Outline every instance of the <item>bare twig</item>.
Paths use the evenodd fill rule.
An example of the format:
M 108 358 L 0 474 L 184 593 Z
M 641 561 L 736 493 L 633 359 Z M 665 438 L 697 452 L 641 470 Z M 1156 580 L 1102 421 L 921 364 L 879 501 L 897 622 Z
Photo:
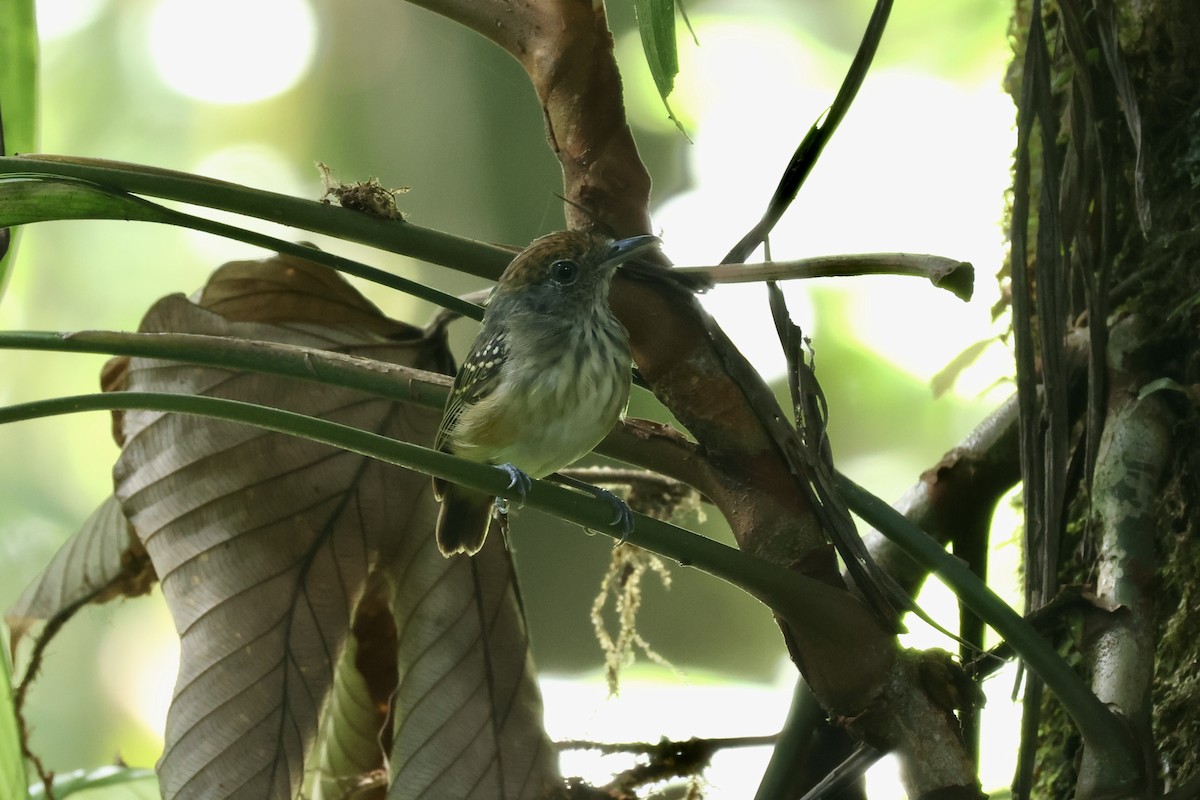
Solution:
M 698 739 L 694 737 L 684 742 L 663 741 L 652 743 L 642 742 L 609 743 L 586 740 L 566 740 L 554 743 L 559 750 L 593 750 L 605 755 L 620 753 L 653 754 L 664 750 L 677 751 L 683 748 L 697 746 L 706 748 L 713 752 L 724 749 L 765 746 L 773 745 L 778 739 L 778 734 L 767 735 Z
M 713 284 L 723 284 L 869 275 L 891 275 L 925 277 L 936 287 L 947 289 L 962 300 L 969 300 L 973 291 L 974 269 L 970 263 L 935 255 L 900 253 L 871 253 L 826 256 L 746 264 L 724 264 L 713 266 L 675 266 L 674 272 L 707 277 Z
M 25 672 L 13 696 L 13 711 L 19 725 L 21 753 L 34 767 L 42 783 L 46 800 L 54 800 L 53 782 L 54 774 L 46 769 L 39 756 L 33 752 L 29 745 L 29 732 L 24 713 L 29 691 L 40 670 L 48 646 L 70 619 L 81 609 L 110 591 L 115 580 L 98 587 L 62 608 L 47 621 L 41 633 L 37 638 Z
M 681 777 L 696 777 L 708 766 L 713 754 L 719 750 L 740 747 L 769 746 L 776 741 L 776 736 L 762 736 L 703 739 L 694 738 L 684 741 L 675 741 L 664 739 L 657 743 L 628 743 L 610 744 L 582 741 L 563 742 L 558 744 L 559 749 L 582 749 L 597 750 L 606 755 L 620 753 L 634 753 L 646 757 L 647 761 L 617 774 L 596 797 L 621 798 L 632 797 L 632 791 L 641 786 Z

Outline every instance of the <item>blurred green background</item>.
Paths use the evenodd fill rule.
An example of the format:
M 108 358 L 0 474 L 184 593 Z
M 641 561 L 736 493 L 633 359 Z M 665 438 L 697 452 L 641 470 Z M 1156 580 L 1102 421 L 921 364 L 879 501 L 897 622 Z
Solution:
M 345 182 L 377 176 L 386 187 L 412 187 L 399 201 L 411 222 L 474 238 L 516 244 L 562 226 L 559 167 L 545 144 L 541 112 L 519 65 L 478 36 L 398 0 L 207 0 L 47 0 L 38 4 L 42 52 L 41 151 L 144 162 L 316 199 L 323 190 L 314 161 L 324 161 Z M 831 408 L 831 434 L 839 467 L 883 497 L 895 497 L 1009 393 L 1010 353 L 997 341 L 938 398 L 929 382 L 957 353 L 1004 330 L 990 318 L 1004 249 L 1001 225 L 1013 142 L 1013 106 L 999 87 L 1007 59 L 1007 4 L 998 0 L 920 1 L 897 4 L 872 75 L 799 199 L 771 239 L 775 259 L 875 250 L 937 253 L 975 263 L 977 297 L 967 305 L 919 280 L 876 278 L 786 286 L 796 320 L 813 337 L 818 368 Z M 680 26 L 681 73 L 671 102 L 691 142 L 668 119 L 643 60 L 629 0 L 608 3 L 635 133 L 655 181 L 653 221 L 677 264 L 714 264 L 759 215 L 792 149 L 833 97 L 872 6 L 864 0 L 693 0 L 687 7 L 699 44 Z M 677 568 L 669 592 L 649 578 L 641 632 L 681 673 L 656 667 L 631 671 L 620 701 L 606 701 L 587 610 L 608 562 L 610 543 L 526 514 L 516 516 L 514 542 L 538 662 L 545 674 L 551 733 L 563 737 L 628 739 L 772 732 L 782 720 L 794 676 L 771 618 L 759 604 L 702 575 Z M 35 747 L 55 771 L 113 762 L 152 765 L 173 680 L 176 646 L 171 621 L 157 597 L 87 610 L 55 641 L 28 710 Z M 262 255 L 244 245 L 135 222 L 46 223 L 27 230 L 0 311 L 3 329 L 135 329 L 142 312 L 163 294 L 194 291 L 222 261 Z M 92 414 L 4 426 L 0 438 L 0 605 L 6 606 L 111 489 L 110 468 L 117 454 L 104 416 Z M 2 351 L 0 392 L 4 403 L 96 390 L 101 357 Z M 704 301 L 760 370 L 778 384 L 783 365 L 759 286 L 714 290 Z M 480 281 L 396 256 L 254 223 L 259 230 L 299 239 L 459 292 L 481 287 Z M 710 797 L 742 796 L 766 757 L 759 750 L 718 760 Z M 1011 511 L 997 527 L 994 570 L 1009 598 L 1016 561 Z M 366 285 L 365 290 L 388 314 L 422 324 L 432 313 L 427 305 Z M 1011 763 L 985 768 L 985 787 L 1007 784 Z M 664 418 L 654 400 L 635 396 L 631 415 Z M 926 598 L 949 625 L 955 615 L 944 594 Z M 452 339 L 460 354 L 475 330 L 459 322 Z M 1012 723 L 1002 710 L 1005 685 L 989 708 L 1000 726 Z M 914 626 L 913 644 L 953 647 Z M 712 514 L 700 529 L 716 537 L 729 536 Z M 893 781 L 884 769 L 873 783 L 885 796 Z M 568 772 L 593 769 L 583 761 L 568 761 Z

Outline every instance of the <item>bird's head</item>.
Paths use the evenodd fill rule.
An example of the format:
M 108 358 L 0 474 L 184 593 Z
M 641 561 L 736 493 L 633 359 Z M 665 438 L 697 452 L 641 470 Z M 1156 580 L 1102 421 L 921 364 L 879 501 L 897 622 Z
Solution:
M 519 297 L 525 311 L 540 314 L 574 315 L 592 305 L 606 302 L 612 276 L 619 264 L 661 243 L 657 237 L 649 235 L 636 236 L 615 241 L 599 234 L 580 231 L 565 231 L 549 234 L 535 240 L 515 257 L 501 276 L 492 296 L 491 303 L 508 303 Z

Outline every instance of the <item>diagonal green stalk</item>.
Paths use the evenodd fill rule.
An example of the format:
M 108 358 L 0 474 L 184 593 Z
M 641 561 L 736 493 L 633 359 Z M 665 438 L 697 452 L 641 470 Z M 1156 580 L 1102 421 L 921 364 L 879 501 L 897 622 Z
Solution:
M 1100 700 L 1049 643 L 1021 616 L 993 592 L 964 563 L 947 552 L 945 548 L 888 504 L 839 473 L 836 477 L 838 490 L 855 513 L 901 547 L 920 564 L 940 577 L 952 590 L 959 600 L 995 630 L 1058 697 L 1089 746 L 1102 755 L 1113 775 L 1141 775 L 1140 761 L 1126 725 Z
M 115 355 L 154 358 L 279 375 L 364 391 L 391 399 L 436 408 L 444 405 L 451 381 L 450 377 L 377 360 L 288 344 L 189 333 L 137 333 L 105 331 L 59 332 L 29 331 L 0 331 L 0 349 L 11 349 Z
M 522 501 L 507 472 L 435 450 L 330 421 L 241 401 L 183 394 L 140 392 L 119 392 L 54 398 L 0 408 L 0 424 L 87 411 L 133 409 L 200 415 L 301 437 L 452 481 L 495 496 Z M 832 620 L 813 609 L 828 608 L 827 601 L 845 602 L 845 593 L 821 582 L 665 522 L 635 512 L 635 527 L 624 540 L 687 566 L 695 566 L 748 592 L 790 623 L 852 645 L 855 637 L 842 620 Z M 618 539 L 623 535 L 609 502 L 537 479 L 523 499 L 526 505 Z
M 513 257 L 513 252 L 502 247 L 451 235 L 398 220 L 389 220 L 319 202 L 180 172 L 121 162 L 61 156 L 35 155 L 16 157 L 0 157 L 0 175 L 71 178 L 134 194 L 150 196 L 232 212 L 368 245 L 494 280 Z
M 1 223 L 16 224 L 63 219 L 97 218 L 134 220 L 179 226 L 235 240 L 311 261 L 403 292 L 475 319 L 482 318 L 482 309 L 478 306 L 418 282 L 319 249 L 314 246 L 292 242 L 161 206 L 114 188 L 74 179 L 27 177 L 10 179 L 0 183 Z
M 436 304 L 464 316 L 478 320 L 482 319 L 483 309 L 475 304 L 437 290 L 426 284 L 404 278 L 335 254 L 328 253 L 313 246 L 291 242 L 227 224 L 158 206 L 163 214 L 162 222 L 232 239 L 318 263 L 343 273 L 356 276 Z M 141 203 L 151 204 L 139 199 Z

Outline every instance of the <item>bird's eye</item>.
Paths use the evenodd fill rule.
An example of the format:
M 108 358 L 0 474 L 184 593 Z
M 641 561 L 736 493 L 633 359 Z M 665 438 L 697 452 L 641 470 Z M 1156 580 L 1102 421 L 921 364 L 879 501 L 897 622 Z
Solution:
M 563 286 L 569 285 L 575 282 L 578 274 L 578 266 L 576 262 L 569 260 L 560 260 L 553 263 L 550 268 L 550 277 L 556 283 Z

